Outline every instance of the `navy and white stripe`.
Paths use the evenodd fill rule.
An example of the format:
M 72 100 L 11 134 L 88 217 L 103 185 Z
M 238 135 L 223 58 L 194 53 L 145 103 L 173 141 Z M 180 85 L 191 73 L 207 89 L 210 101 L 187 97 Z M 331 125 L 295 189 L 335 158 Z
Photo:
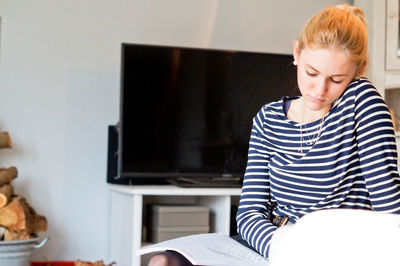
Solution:
M 283 108 L 283 98 L 279 101 L 264 105 L 254 119 L 249 145 L 248 160 L 237 217 L 238 233 L 263 256 L 268 257 L 270 241 L 276 227 L 271 223 L 266 207 L 272 203 L 278 203 L 272 214 L 288 216 L 291 222 L 295 222 L 303 215 L 312 211 L 333 208 L 343 208 L 362 209 L 396 213 L 400 213 L 400 181 L 397 166 L 397 153 L 394 132 L 391 117 L 386 105 L 376 89 L 365 79 L 352 81 L 341 97 L 335 101 L 331 109 L 324 119 L 320 137 L 314 145 L 310 146 L 303 141 L 303 154 L 299 152 L 300 146 L 300 124 L 290 120 L 285 116 Z M 302 125 L 303 138 L 307 141 L 317 135 L 321 120 Z

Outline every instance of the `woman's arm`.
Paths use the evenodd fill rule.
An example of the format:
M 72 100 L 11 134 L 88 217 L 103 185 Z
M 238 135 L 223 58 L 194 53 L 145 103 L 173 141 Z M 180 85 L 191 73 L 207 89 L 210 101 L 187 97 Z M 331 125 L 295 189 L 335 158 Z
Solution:
M 355 101 L 356 138 L 359 152 L 361 170 L 370 196 L 370 200 L 374 210 L 395 213 L 400 213 L 400 182 L 398 170 L 397 153 L 393 126 L 390 113 L 384 101 L 377 91 L 369 82 L 366 81 L 357 91 Z
M 241 195 L 238 211 L 236 217 L 238 228 L 238 232 L 241 236 L 244 239 L 262 255 L 268 257 L 270 243 L 273 233 L 277 227 L 270 222 L 270 218 L 268 213 L 268 209 L 270 205 L 270 192 L 269 175 L 268 177 L 270 155 L 262 128 L 265 117 L 262 109 L 253 120 L 253 125 L 251 133 L 249 145 L 248 160 Z

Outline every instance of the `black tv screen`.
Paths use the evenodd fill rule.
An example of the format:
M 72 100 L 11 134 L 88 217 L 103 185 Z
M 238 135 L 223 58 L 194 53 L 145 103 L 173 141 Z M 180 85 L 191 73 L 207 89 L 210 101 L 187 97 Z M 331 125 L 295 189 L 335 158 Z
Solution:
M 253 117 L 265 103 L 277 100 L 284 96 L 297 94 L 296 70 L 292 63 L 293 59 L 291 55 L 273 54 L 253 52 L 174 47 L 136 44 L 122 44 L 121 73 L 121 99 L 118 144 L 118 178 L 143 179 L 177 177 L 188 177 L 192 178 L 208 176 L 219 177 L 242 177 L 246 166 L 248 144 Z

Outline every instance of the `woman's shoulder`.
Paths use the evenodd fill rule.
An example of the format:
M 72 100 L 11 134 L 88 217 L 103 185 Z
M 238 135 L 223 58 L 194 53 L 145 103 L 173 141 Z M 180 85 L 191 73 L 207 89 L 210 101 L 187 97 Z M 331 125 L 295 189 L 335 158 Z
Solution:
M 266 103 L 262 106 L 257 115 L 263 117 L 263 119 L 272 118 L 281 119 L 285 116 L 283 108 L 284 101 L 291 98 L 289 97 L 285 96 L 276 101 Z
M 377 89 L 368 79 L 364 78 L 361 78 L 354 81 L 349 85 L 349 89 L 353 90 L 353 93 L 356 106 L 357 105 L 374 102 L 384 102 L 382 95 L 381 95 Z
M 275 101 L 266 103 L 263 105 L 261 107 L 258 111 L 253 118 L 253 123 L 255 123 L 262 127 L 265 123 L 282 119 L 283 109 L 283 101 L 284 97 L 283 97 L 279 100 Z
M 366 78 L 359 78 L 354 80 L 347 86 L 347 87 L 342 96 L 338 98 L 334 105 L 343 105 L 343 104 L 347 105 L 351 103 L 356 104 L 357 106 L 358 103 L 366 98 L 372 97 L 375 98 L 381 98 L 381 96 L 378 91 L 370 81 Z
M 379 93 L 373 84 L 366 78 L 359 78 L 357 79 L 352 81 L 348 86 L 347 90 L 349 91 L 353 91 L 355 96 L 360 96 L 360 94 L 365 94 L 366 92 L 370 92 L 374 94 L 379 94 Z
M 271 102 L 265 103 L 262 107 L 260 111 L 269 112 L 273 111 L 277 113 L 281 113 L 283 110 L 283 106 L 284 102 L 296 99 L 300 96 L 293 96 L 295 97 L 289 96 L 284 96 L 279 99 L 279 100 Z

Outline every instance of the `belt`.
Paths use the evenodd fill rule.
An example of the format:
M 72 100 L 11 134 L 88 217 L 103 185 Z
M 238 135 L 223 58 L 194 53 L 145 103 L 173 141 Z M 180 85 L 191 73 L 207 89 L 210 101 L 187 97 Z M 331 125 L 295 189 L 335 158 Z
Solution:
M 289 219 L 287 216 L 273 216 L 272 221 L 272 222 L 275 226 L 280 227 L 288 223 Z

